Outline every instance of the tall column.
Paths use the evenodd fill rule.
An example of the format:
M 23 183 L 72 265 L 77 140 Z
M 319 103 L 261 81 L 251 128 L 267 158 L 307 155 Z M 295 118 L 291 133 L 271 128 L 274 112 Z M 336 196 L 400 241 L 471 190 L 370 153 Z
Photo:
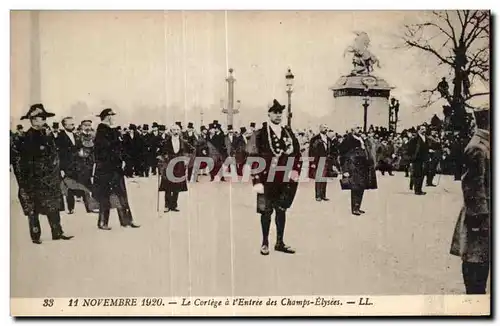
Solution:
M 41 54 L 40 49 L 40 36 L 39 21 L 40 11 L 34 10 L 30 12 L 30 21 L 31 25 L 30 32 L 30 65 L 31 63 L 30 72 L 30 98 L 31 104 L 40 103 L 42 102 L 41 89 L 41 71 L 40 58 Z
M 227 111 L 228 109 L 227 116 L 227 125 L 233 125 L 234 106 L 234 85 L 235 79 L 232 74 L 234 69 L 230 68 L 229 70 L 229 74 L 230 74 L 226 80 L 228 84 L 228 102 Z

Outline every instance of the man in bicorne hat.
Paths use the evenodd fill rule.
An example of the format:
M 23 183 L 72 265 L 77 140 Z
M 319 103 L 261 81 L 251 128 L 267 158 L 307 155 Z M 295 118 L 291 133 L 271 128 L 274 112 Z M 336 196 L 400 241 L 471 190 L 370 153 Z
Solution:
M 297 190 L 299 174 L 301 167 L 299 142 L 290 127 L 281 125 L 282 119 L 282 112 L 285 107 L 276 100 L 268 107 L 269 121 L 264 123 L 262 128 L 254 133 L 250 142 L 255 143 L 251 148 L 257 149 L 249 155 L 265 160 L 265 167 L 263 171 L 257 174 L 253 173 L 252 178 L 254 189 L 257 193 L 257 212 L 261 214 L 262 242 L 260 251 L 261 255 L 269 255 L 269 233 L 271 222 L 271 216 L 274 210 L 275 216 L 277 235 L 275 250 L 286 253 L 292 254 L 296 251 L 284 243 L 284 235 L 287 209 L 291 207 Z M 286 166 L 289 158 L 293 160 L 293 168 L 289 171 L 275 171 L 273 178 L 269 177 L 270 169 L 280 167 L 281 169 Z
M 122 147 L 116 131 L 112 128 L 113 124 L 113 118 L 115 114 L 112 109 L 108 108 L 102 111 L 99 115 L 101 122 L 97 127 L 94 146 L 95 158 L 95 165 L 93 178 L 94 186 L 94 197 L 99 201 L 99 211 L 98 228 L 102 230 L 112 230 L 108 225 L 110 212 L 113 204 L 117 209 L 121 227 L 130 227 L 134 228 L 139 227 L 133 223 L 132 214 L 130 210 L 124 176 L 122 154 Z
M 19 175 L 18 181 L 19 185 L 19 198 L 24 214 L 28 216 L 31 240 L 36 244 L 41 244 L 41 229 L 39 219 L 39 214 L 46 215 L 49 221 L 53 240 L 68 240 L 73 237 L 64 235 L 60 221 L 60 211 L 64 210 L 64 204 L 60 186 L 61 186 L 60 163 L 56 146 L 53 137 L 44 133 L 43 128 L 48 117 L 52 117 L 56 114 L 47 112 L 42 104 L 36 104 L 31 106 L 27 114 L 23 116 L 20 120 L 29 119 L 32 127 L 27 131 L 19 145 L 19 159 L 18 163 Z
M 485 105 L 475 110 L 474 115 L 476 126 L 474 135 L 466 147 L 464 154 L 465 172 L 462 178 L 462 187 L 464 204 L 458 219 L 453 236 L 450 254 L 462 257 L 462 272 L 465 288 L 467 294 L 485 294 L 490 265 L 491 209 L 491 164 L 490 157 L 491 153 L 490 146 L 490 115 L 489 106 Z

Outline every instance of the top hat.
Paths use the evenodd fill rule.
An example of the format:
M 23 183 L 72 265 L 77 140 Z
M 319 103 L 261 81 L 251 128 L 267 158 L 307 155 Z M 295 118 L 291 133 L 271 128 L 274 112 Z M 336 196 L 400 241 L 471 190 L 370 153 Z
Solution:
M 232 131 L 233 129 L 233 125 L 228 125 L 227 128 L 228 131 Z
M 218 120 L 213 120 L 213 124 L 216 125 L 219 123 Z
M 20 124 L 19 123 L 16 127 L 17 130 L 22 130 L 23 128 L 24 127 Z
M 164 125 L 159 125 L 158 128 L 159 131 L 166 131 L 166 126 Z
M 102 119 L 104 119 L 106 116 L 115 115 L 117 114 L 110 108 L 105 108 L 107 109 L 102 110 L 100 114 L 96 116 L 99 117 Z
M 209 125 L 209 129 L 213 129 L 217 128 L 215 124 L 214 123 L 210 123 Z
M 27 114 L 21 117 L 21 120 L 28 119 L 36 117 L 40 117 L 45 118 L 56 116 L 54 115 L 56 114 L 47 112 L 44 107 L 43 104 L 35 104 L 30 107 L 30 108 Z
M 52 127 L 52 129 L 59 129 L 59 122 L 53 122 Z
M 274 99 L 272 105 L 269 106 L 268 112 L 279 113 L 280 113 L 285 109 L 285 105 L 281 105 L 276 99 Z
M 240 133 L 245 133 L 247 131 L 246 127 L 240 127 Z
M 178 121 L 174 123 L 177 125 L 182 129 L 182 125 L 181 121 Z
M 200 131 L 207 130 L 206 126 L 204 125 L 203 124 L 200 128 Z
M 144 124 L 142 129 L 146 131 L 149 130 L 149 125 L 148 124 Z
M 158 128 L 159 126 L 157 122 L 153 122 L 152 124 L 152 128 Z
M 129 127 L 130 130 L 136 130 L 137 128 L 135 124 L 130 124 Z
M 250 128 L 251 127 L 255 128 L 256 124 L 255 122 L 251 122 L 250 124 Z
M 187 126 L 187 128 L 194 128 L 194 126 L 192 122 L 189 122 Z

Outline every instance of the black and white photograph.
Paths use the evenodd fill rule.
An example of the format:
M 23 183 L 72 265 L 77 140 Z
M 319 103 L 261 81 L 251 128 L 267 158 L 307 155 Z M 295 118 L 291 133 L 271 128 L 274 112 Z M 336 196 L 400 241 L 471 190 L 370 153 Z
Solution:
M 491 315 L 491 199 L 490 98 L 491 12 L 487 10 L 372 10 L 10 10 L 10 292 L 11 316 L 487 316 Z

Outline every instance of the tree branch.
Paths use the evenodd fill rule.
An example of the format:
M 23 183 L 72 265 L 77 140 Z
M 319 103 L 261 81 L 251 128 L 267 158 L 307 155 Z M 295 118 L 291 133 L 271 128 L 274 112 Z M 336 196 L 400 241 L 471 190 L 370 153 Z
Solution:
M 447 11 L 445 11 L 446 18 L 445 20 L 448 25 L 449 26 L 452 33 L 452 39 L 455 47 L 459 46 L 458 45 L 457 43 L 455 30 L 451 23 L 449 16 Z
M 478 93 L 472 94 L 465 98 L 464 97 L 464 101 L 467 101 L 473 98 L 479 96 L 483 96 L 488 95 L 491 93 L 489 92 L 482 92 Z
M 412 47 L 415 47 L 435 55 L 440 60 L 445 63 L 451 66 L 454 66 L 454 63 L 448 60 L 441 55 L 435 50 L 428 45 L 422 45 L 414 41 L 410 40 L 406 39 L 408 40 L 405 40 L 405 43 Z

